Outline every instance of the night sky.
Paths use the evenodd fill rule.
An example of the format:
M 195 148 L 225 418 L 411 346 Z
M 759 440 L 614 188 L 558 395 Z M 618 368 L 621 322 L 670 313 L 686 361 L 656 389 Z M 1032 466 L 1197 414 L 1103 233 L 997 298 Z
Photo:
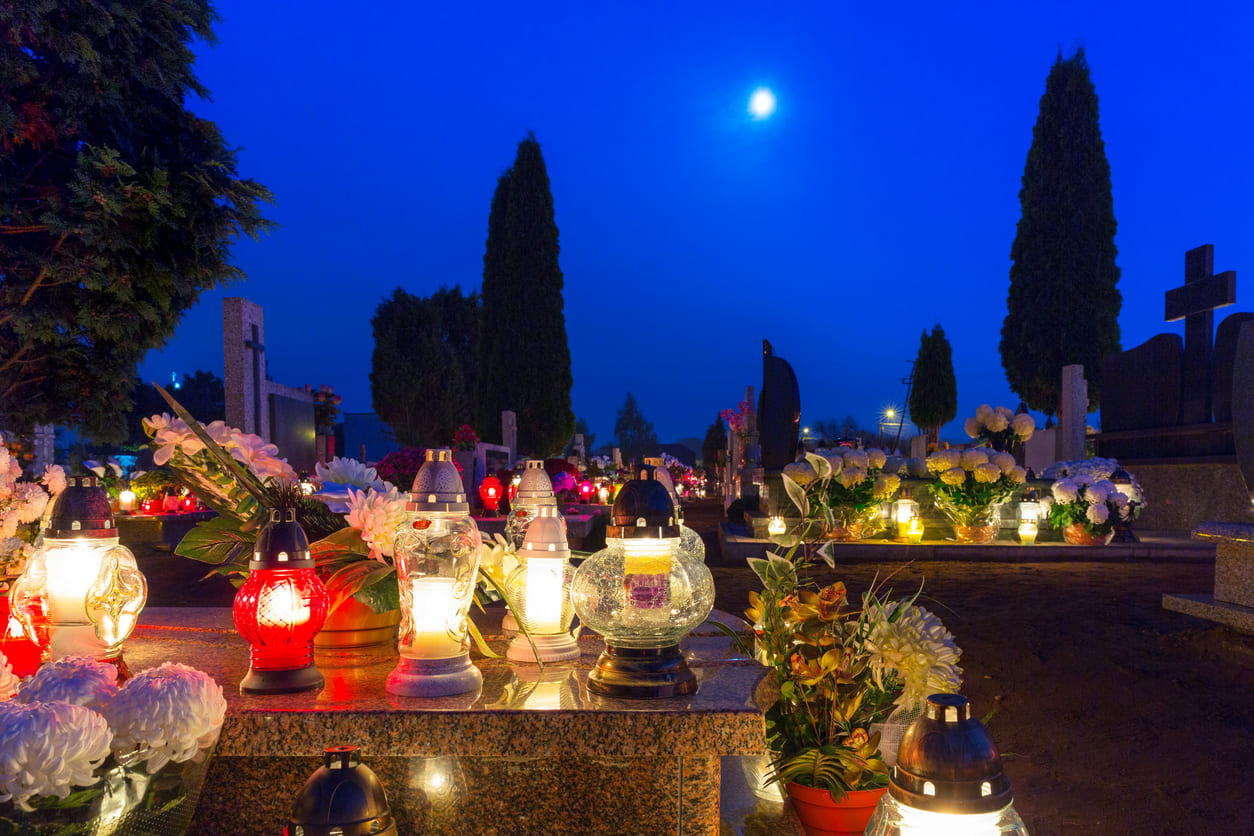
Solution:
M 331 384 L 350 412 L 370 411 L 371 315 L 395 286 L 425 296 L 444 284 L 479 289 L 490 198 L 520 139 L 533 129 L 547 162 L 559 228 L 575 414 L 586 418 L 599 443 L 611 438 L 616 410 L 631 389 L 663 442 L 703 434 L 718 413 L 761 384 L 761 338 L 793 365 L 800 383 L 804 423 L 851 414 L 867 428 L 889 403 L 900 404 L 922 330 L 942 323 L 953 347 L 960 406 L 950 437 L 981 402 L 1015 406 L 998 357 L 1021 177 L 1047 74 L 1059 51 L 1084 46 L 1101 107 L 1101 127 L 1112 172 L 1125 349 L 1184 323 L 1163 323 L 1163 293 L 1183 282 L 1184 251 L 1214 243 L 1216 270 L 1238 272 L 1238 304 L 1216 315 L 1251 309 L 1245 285 L 1254 281 L 1254 155 L 1250 154 L 1254 69 L 1250 4 L 1041 3 L 933 4 L 737 3 L 299 3 L 219 0 L 218 46 L 199 48 L 198 72 L 214 100 L 191 103 L 240 148 L 240 171 L 275 192 L 278 232 L 234 249 L 248 280 L 202 296 L 165 350 L 149 354 L 140 375 L 160 381 L 203 368 L 222 375 L 221 298 L 242 295 L 265 307 L 269 373 L 282 384 Z M 749 96 L 761 85 L 773 89 L 779 105 L 770 119 L 754 119 Z

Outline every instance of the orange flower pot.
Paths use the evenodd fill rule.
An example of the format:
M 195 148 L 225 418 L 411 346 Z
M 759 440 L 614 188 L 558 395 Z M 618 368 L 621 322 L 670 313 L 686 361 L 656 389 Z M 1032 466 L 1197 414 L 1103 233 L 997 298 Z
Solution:
M 808 836 L 856 836 L 864 832 L 886 788 L 850 791 L 840 802 L 834 801 L 828 790 L 816 789 L 791 782 L 786 785 L 787 794 Z

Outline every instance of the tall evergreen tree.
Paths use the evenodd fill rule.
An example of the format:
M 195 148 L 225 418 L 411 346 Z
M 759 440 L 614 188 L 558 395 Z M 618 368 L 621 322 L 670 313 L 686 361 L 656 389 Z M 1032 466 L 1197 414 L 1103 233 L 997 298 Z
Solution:
M 563 278 L 558 262 L 559 244 L 550 185 L 540 146 L 531 132 L 519 145 L 513 166 L 499 179 L 490 210 L 482 287 L 483 315 L 480 366 L 485 372 L 479 379 L 478 424 L 484 437 L 498 437 L 500 411 L 512 408 L 518 416 L 518 441 L 520 449 L 538 457 L 561 451 L 574 431 L 575 419 L 570 400 L 572 377 L 562 298 Z
M 651 448 L 657 445 L 657 436 L 653 424 L 646 419 L 640 410 L 634 393 L 628 392 L 622 405 L 616 412 L 615 434 L 624 462 L 633 461 L 639 465 Z
M 727 450 L 727 435 L 723 420 L 720 415 L 708 428 L 702 446 L 702 453 L 703 465 L 708 468 L 713 468 L 718 464 L 719 454 Z
M 913 373 L 913 381 L 908 406 L 911 422 L 927 431 L 929 444 L 934 445 L 938 442 L 939 428 L 957 415 L 957 384 L 952 362 L 952 349 L 939 322 L 929 335 L 927 329 L 923 331 Z
M 1109 168 L 1099 125 L 1098 100 L 1082 48 L 1065 60 L 1060 53 L 1049 73 L 1024 171 L 1020 196 L 1022 214 L 1012 248 L 1007 317 L 1003 324 L 1000 350 L 1009 385 L 1029 406 L 1051 415 L 1058 412 L 1062 366 L 1084 364 L 1091 408 L 1099 403 L 1101 358 L 1120 349 L 1118 318 L 1121 303 L 1115 241 L 1116 228 Z
M 216 14 L 206 0 L 25 0 L 0 4 L 0 308 L 0 422 L 19 432 L 44 422 L 71 424 L 103 442 L 123 439 L 137 365 L 149 349 L 163 345 L 202 291 L 244 276 L 231 260 L 231 245 L 241 235 L 256 236 L 273 225 L 260 216 L 259 203 L 271 199 L 263 185 L 237 176 L 236 152 L 226 144 L 216 125 L 185 107 L 188 97 L 209 98 L 193 71 L 195 41 L 213 45 Z
M 383 422 L 391 428 L 397 441 L 405 446 L 447 446 L 456 430 L 473 415 L 473 396 L 477 375 L 477 357 L 480 323 L 480 306 L 477 292 L 464 297 L 460 289 L 442 287 L 428 298 L 416 297 L 399 288 L 379 305 L 371 321 L 375 342 L 370 376 L 373 408 Z

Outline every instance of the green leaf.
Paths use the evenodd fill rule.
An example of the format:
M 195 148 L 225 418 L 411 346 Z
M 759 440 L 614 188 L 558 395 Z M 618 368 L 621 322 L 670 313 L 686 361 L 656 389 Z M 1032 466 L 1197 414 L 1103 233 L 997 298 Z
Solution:
M 400 608 L 399 588 L 392 573 L 392 578 L 386 579 L 381 577 L 373 583 L 363 587 L 353 595 L 354 599 L 367 606 L 376 613 L 381 613 Z
M 255 533 L 241 530 L 238 521 L 225 517 L 217 517 L 200 522 L 189 531 L 175 549 L 176 554 L 220 567 L 233 566 L 245 563 L 252 552 L 256 537 Z
M 820 480 L 825 480 L 831 477 L 833 473 L 831 462 L 825 457 L 812 452 L 807 452 L 805 455 L 806 461 L 810 463 Z
M 805 490 L 790 477 L 786 473 L 783 482 L 786 492 L 794 505 L 798 510 L 802 518 L 808 517 L 810 510 L 809 501 L 806 495 Z

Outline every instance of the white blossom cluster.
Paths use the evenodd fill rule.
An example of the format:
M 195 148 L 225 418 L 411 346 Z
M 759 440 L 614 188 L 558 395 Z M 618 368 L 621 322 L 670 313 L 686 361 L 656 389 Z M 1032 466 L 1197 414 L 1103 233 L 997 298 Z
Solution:
M 392 557 L 394 553 L 393 543 L 405 518 L 406 496 L 398 492 L 395 487 L 390 486 L 386 491 L 380 491 L 372 488 L 365 491 L 349 489 L 350 513 L 344 517 L 351 527 L 358 530 L 363 541 L 369 548 L 371 557 L 382 562 L 385 557 Z
M 39 520 L 50 502 L 50 494 L 55 497 L 65 486 L 64 471 L 58 466 L 50 466 L 45 472 L 42 486 L 39 482 L 22 481 L 22 467 L 17 458 L 13 456 L 0 438 L 0 538 L 12 538 L 16 536 L 19 526 Z
M 1051 486 L 1052 502 L 1061 505 L 1082 507 L 1087 522 L 1095 526 L 1103 526 L 1115 515 L 1121 520 L 1129 519 L 1131 509 L 1128 497 L 1117 489 L 1113 483 L 1106 479 L 1095 479 L 1090 473 L 1083 472 L 1055 480 Z
M 1009 485 L 1020 485 L 1026 480 L 1026 470 L 1016 464 L 1014 457 L 1008 453 L 993 451 L 982 446 L 963 450 L 952 449 L 935 451 L 927 459 L 928 471 L 937 476 L 943 484 L 955 487 L 965 485 L 969 473 L 976 484 L 995 484 L 1004 477 Z
M 870 653 L 870 663 L 877 685 L 883 690 L 890 675 L 895 673 L 904 689 L 895 701 L 896 705 L 912 705 L 923 701 L 932 693 L 957 693 L 962 681 L 962 670 L 957 664 L 961 655 L 952 635 L 937 616 L 925 609 L 901 600 L 882 607 L 864 599 L 867 617 L 872 622 L 866 650 Z
M 336 457 L 326 464 L 320 462 L 315 465 L 315 473 L 320 484 L 333 483 L 338 485 L 383 491 L 387 490 L 393 486 L 378 477 L 376 469 L 365 465 L 356 459 Z
M 221 420 L 203 426 L 206 434 L 241 464 L 249 469 L 262 481 L 271 479 L 295 483 L 297 478 L 295 471 L 285 460 L 277 458 L 278 446 L 266 442 L 258 436 L 228 426 Z M 191 459 L 205 451 L 205 443 L 180 419 L 163 413 L 143 419 L 144 429 L 157 445 L 153 458 L 155 465 L 166 465 L 177 453 Z
M 35 675 L 16 685 L 7 664 L 0 655 L 0 764 L 0 802 L 11 801 L 25 810 L 34 796 L 66 797 L 74 786 L 90 786 L 98 780 L 95 772 L 109 754 L 145 761 L 148 773 L 155 773 L 169 762 L 185 762 L 216 741 L 227 707 L 220 687 L 206 674 L 181 664 L 167 663 L 140 673 L 117 688 L 115 667 L 86 657 L 72 657 L 43 665 Z
M 995 408 L 985 404 L 977 408 L 976 414 L 964 421 L 964 430 L 969 437 L 978 438 L 998 435 L 1010 430 L 1016 440 L 1024 443 L 1034 434 L 1035 422 L 1031 415 L 1025 413 L 1015 414 L 1008 407 L 999 406 Z

